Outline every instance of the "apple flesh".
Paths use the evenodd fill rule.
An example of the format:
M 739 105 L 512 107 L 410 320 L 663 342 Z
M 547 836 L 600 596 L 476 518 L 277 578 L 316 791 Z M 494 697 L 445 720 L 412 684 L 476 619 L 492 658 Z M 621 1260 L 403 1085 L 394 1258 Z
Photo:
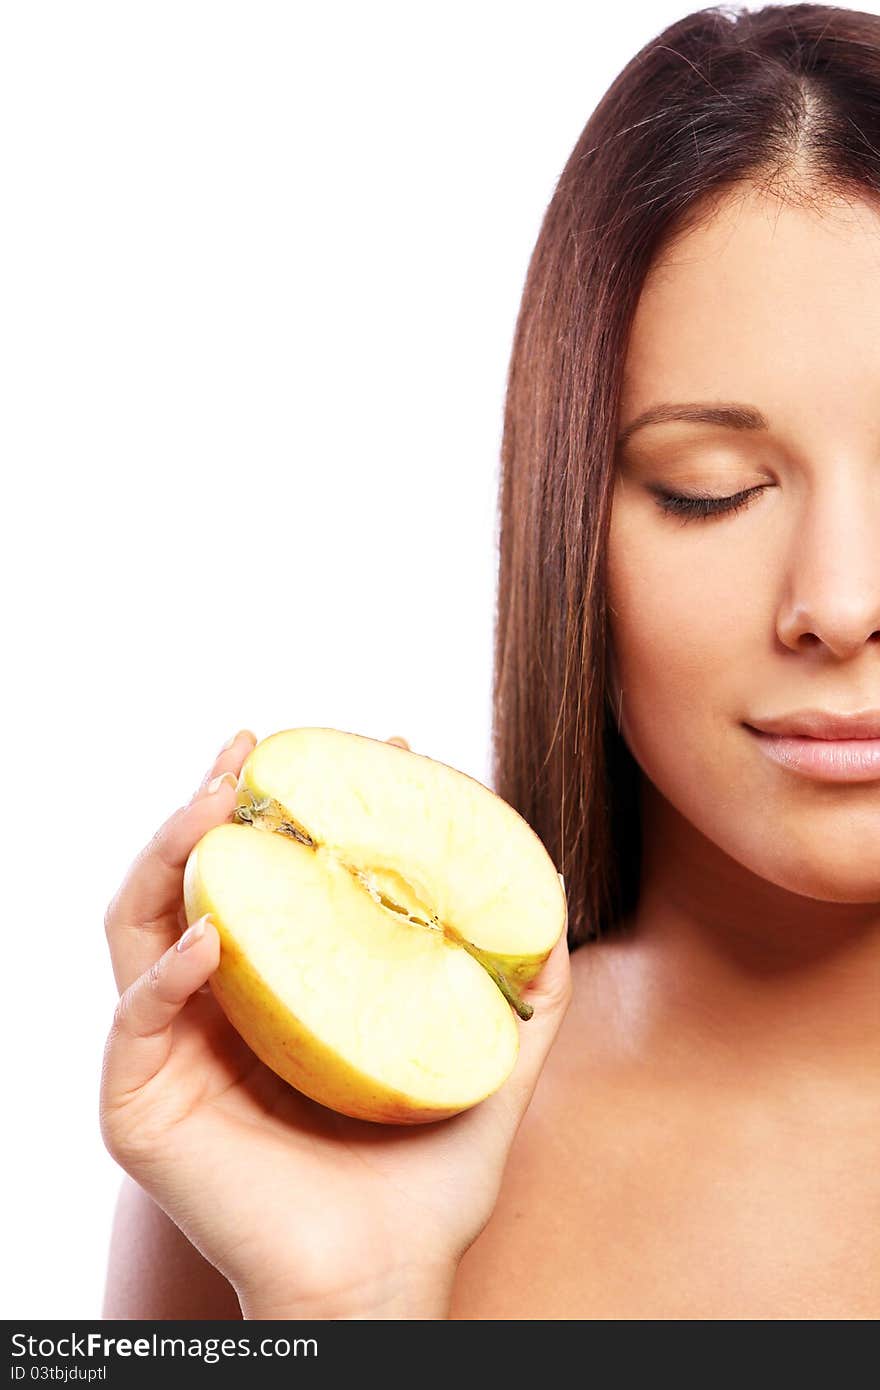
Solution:
M 345 1115 L 377 1122 L 415 1124 L 446 1118 L 479 1103 L 503 1084 L 515 1065 L 519 1043 L 517 1016 L 527 1021 L 532 1011 L 519 992 L 538 973 L 566 924 L 566 903 L 556 870 L 540 838 L 508 803 L 468 775 L 421 754 L 356 734 L 322 727 L 285 730 L 259 741 L 241 768 L 234 819 L 209 830 L 190 853 L 184 872 L 184 904 L 188 923 L 210 911 L 221 940 L 221 957 L 210 987 L 229 1021 L 266 1065 L 305 1095 Z

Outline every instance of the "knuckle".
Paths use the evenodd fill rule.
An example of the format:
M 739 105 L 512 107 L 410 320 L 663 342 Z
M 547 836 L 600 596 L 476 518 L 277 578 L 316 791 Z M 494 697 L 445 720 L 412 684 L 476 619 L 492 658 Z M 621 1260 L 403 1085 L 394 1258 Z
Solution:
M 115 1161 L 125 1166 L 132 1156 L 132 1136 L 137 1128 L 132 1125 L 125 1097 L 114 1095 L 108 1077 L 108 1061 L 109 1045 L 112 1040 L 112 1031 L 104 1057 L 102 1070 L 99 1105 L 99 1128 L 102 1141 L 106 1150 Z
M 168 827 L 170 819 L 165 822 L 155 830 L 141 852 L 139 858 L 142 863 L 163 858 L 167 839 Z M 179 814 L 175 811 L 174 815 Z
M 109 1155 L 128 1172 L 133 1172 L 149 1155 L 149 1150 L 144 1144 L 139 1126 L 133 1122 L 126 1106 L 122 1104 L 117 1106 L 108 1103 L 101 1106 L 100 1115 L 100 1131 L 103 1144 Z
M 140 1090 L 118 1092 L 112 1089 L 107 1077 L 106 1053 L 102 1076 L 99 1107 L 99 1128 L 104 1148 L 116 1162 L 133 1176 L 144 1171 L 161 1157 L 164 1130 L 161 1121 L 157 1121 L 155 1098 Z
M 160 955 L 141 976 L 130 984 L 120 995 L 115 1004 L 111 1028 L 112 1033 L 131 1032 L 132 1020 L 139 996 L 146 992 L 159 994 L 162 977 L 162 958 Z
M 111 1037 L 115 1037 L 121 1033 L 125 1032 L 130 1018 L 132 1003 L 132 986 L 128 986 L 120 995 L 115 1005 L 110 1028 Z
M 102 1098 L 99 1114 L 100 1135 L 105 1148 L 112 1158 L 123 1166 L 130 1157 L 128 1150 L 127 1128 L 118 1109 Z
M 160 957 L 153 962 L 145 973 L 144 980 L 144 987 L 152 993 L 158 993 L 161 976 L 162 958 Z
M 105 936 L 110 937 L 115 930 L 118 914 L 118 894 L 114 894 L 107 906 L 104 915 L 104 926 Z
M 187 805 L 179 805 L 156 829 L 136 857 L 135 866 L 141 869 L 157 862 L 169 864 L 169 842 L 180 822 L 185 816 L 188 809 Z

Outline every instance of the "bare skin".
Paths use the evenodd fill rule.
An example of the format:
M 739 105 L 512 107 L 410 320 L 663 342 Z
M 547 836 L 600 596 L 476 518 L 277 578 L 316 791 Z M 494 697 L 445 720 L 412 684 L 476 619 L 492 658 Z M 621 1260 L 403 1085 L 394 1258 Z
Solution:
M 741 402 L 761 410 L 770 428 L 744 431 L 676 420 L 636 430 L 619 454 L 608 559 L 616 707 L 623 736 L 641 769 L 645 856 L 639 906 L 621 936 L 572 953 L 573 1001 L 513 1149 L 494 1216 L 458 1266 L 452 1318 L 877 1318 L 880 1306 L 880 781 L 823 784 L 767 760 L 743 722 L 810 707 L 846 714 L 880 706 L 880 211 L 856 200 L 804 212 L 750 188 L 720 203 L 712 220 L 692 227 L 656 264 L 641 298 L 628 352 L 620 428 L 657 402 Z M 742 511 L 685 521 L 663 512 L 648 488 L 726 496 L 762 485 Z

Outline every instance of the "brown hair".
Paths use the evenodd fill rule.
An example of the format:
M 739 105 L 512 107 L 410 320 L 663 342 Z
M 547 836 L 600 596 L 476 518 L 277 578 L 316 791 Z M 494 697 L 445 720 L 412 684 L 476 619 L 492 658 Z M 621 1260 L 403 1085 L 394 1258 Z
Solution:
M 818 193 L 876 195 L 880 190 L 880 16 L 825 5 L 797 4 L 752 10 L 723 5 L 691 13 L 643 47 L 613 82 L 588 121 L 557 182 L 530 261 L 512 347 L 503 429 L 498 507 L 499 557 L 493 692 L 493 786 L 535 829 L 567 881 L 571 947 L 600 936 L 633 910 L 637 899 L 641 854 L 637 765 L 621 737 L 608 692 L 610 648 L 606 632 L 605 553 L 613 483 L 619 392 L 630 324 L 652 258 L 731 186 L 749 183 L 807 205 Z

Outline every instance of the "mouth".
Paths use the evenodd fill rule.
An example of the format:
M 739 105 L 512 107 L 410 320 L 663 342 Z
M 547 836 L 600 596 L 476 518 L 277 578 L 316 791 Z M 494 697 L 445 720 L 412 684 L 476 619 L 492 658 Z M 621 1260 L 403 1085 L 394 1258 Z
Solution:
M 744 727 L 753 735 L 764 755 L 788 770 L 814 780 L 828 782 L 866 782 L 880 779 L 880 737 L 820 738 L 800 734 L 788 735 L 767 732 L 746 723 Z

